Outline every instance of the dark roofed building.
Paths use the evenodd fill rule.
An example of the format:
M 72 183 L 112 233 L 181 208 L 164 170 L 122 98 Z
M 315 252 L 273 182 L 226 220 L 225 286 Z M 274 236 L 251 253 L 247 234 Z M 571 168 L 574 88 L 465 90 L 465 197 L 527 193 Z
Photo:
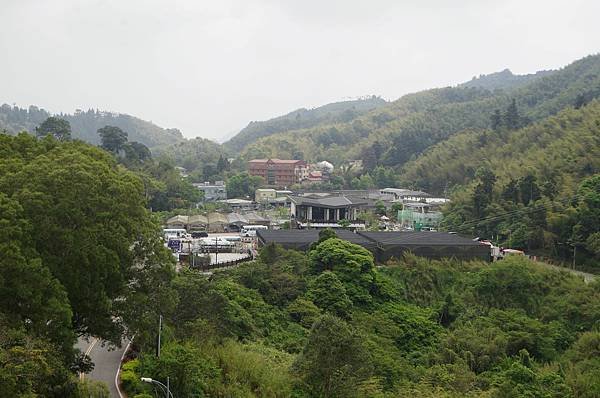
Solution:
M 263 246 L 271 243 L 275 243 L 280 245 L 287 249 L 292 249 L 304 251 L 308 250 L 311 244 L 319 240 L 319 230 L 313 229 L 306 229 L 302 230 L 258 230 L 257 234 L 259 245 Z M 360 245 L 371 250 L 376 248 L 376 245 L 368 239 L 358 234 L 351 231 L 341 229 L 335 231 L 338 238 Z
M 399 232 L 353 232 L 346 230 L 337 230 L 336 235 L 340 238 L 364 247 L 372 252 L 377 262 L 384 262 L 393 257 L 400 258 L 406 252 L 411 252 L 416 255 L 428 258 L 455 258 L 463 260 L 477 260 L 490 261 L 490 250 L 489 246 L 458 235 L 444 232 L 417 232 L 413 231 Z M 318 241 L 318 230 L 262 230 L 257 232 L 258 240 L 261 246 L 271 243 L 279 244 L 288 249 L 308 250 L 312 243 Z
M 291 216 L 295 224 L 299 228 L 305 228 L 309 226 L 316 228 L 323 228 L 328 227 L 335 228 L 339 227 L 339 221 L 346 220 L 350 222 L 350 228 L 363 228 L 365 224 L 357 219 L 358 213 L 360 208 L 367 204 L 367 200 L 351 198 L 345 196 L 327 195 L 320 196 L 315 194 L 307 196 L 290 196 L 291 204 Z
M 413 231 L 403 231 L 401 232 L 361 232 L 360 234 L 366 238 L 376 243 L 379 251 L 378 261 L 383 262 L 393 257 L 400 258 L 406 252 L 411 252 L 418 256 L 430 258 L 455 258 L 468 260 L 471 259 L 480 259 L 486 261 L 490 261 L 490 247 L 472 239 L 462 237 L 456 234 L 452 234 L 445 232 Z

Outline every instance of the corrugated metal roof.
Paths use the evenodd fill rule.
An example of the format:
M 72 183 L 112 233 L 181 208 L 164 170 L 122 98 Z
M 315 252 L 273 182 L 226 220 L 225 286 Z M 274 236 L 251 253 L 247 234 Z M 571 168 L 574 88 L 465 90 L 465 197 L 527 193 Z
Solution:
M 219 213 L 214 212 L 208 214 L 208 223 L 211 224 L 228 224 L 228 219 L 226 215 Z
M 205 225 L 208 223 L 208 220 L 206 216 L 202 215 L 192 215 L 194 216 L 189 216 L 188 220 L 188 224 L 192 225 L 196 225 L 200 224 Z
M 187 224 L 188 222 L 188 216 L 182 215 L 176 215 L 176 216 L 169 218 L 166 222 L 167 226 L 169 224 Z
M 242 225 L 248 223 L 248 219 L 243 215 L 236 213 L 229 213 L 227 216 L 229 224 L 238 224 Z

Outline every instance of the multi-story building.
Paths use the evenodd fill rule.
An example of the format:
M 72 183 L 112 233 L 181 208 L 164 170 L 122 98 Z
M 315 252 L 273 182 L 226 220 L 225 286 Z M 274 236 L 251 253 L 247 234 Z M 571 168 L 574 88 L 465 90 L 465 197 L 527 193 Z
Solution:
M 250 175 L 263 177 L 267 185 L 274 186 L 289 186 L 302 181 L 308 177 L 308 167 L 306 162 L 302 160 L 263 159 L 253 159 L 248 162 L 248 170 Z

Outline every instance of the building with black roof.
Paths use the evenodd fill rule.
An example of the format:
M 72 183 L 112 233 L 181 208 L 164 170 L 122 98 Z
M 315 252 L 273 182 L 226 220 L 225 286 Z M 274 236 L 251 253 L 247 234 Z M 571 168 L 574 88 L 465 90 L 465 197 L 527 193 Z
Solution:
M 336 235 L 341 239 L 346 240 L 364 247 L 372 252 L 377 262 L 381 263 L 393 258 L 401 258 L 404 253 L 410 252 L 418 256 L 437 259 L 442 258 L 455 258 L 465 260 L 477 260 L 490 261 L 490 247 L 477 241 L 454 234 L 443 232 L 415 231 L 387 232 L 372 232 L 337 230 Z M 259 245 L 263 246 L 272 243 L 279 244 L 286 248 L 307 251 L 312 243 L 318 241 L 318 230 L 309 229 L 307 230 L 263 230 L 257 231 Z
M 295 226 L 298 228 L 324 228 L 328 227 L 332 228 L 336 228 L 340 227 L 339 221 L 346 220 L 350 223 L 350 228 L 364 228 L 364 222 L 357 219 L 359 210 L 362 206 L 367 205 L 367 200 L 334 195 L 322 195 L 312 194 L 305 196 L 290 196 L 291 204 L 291 216 Z

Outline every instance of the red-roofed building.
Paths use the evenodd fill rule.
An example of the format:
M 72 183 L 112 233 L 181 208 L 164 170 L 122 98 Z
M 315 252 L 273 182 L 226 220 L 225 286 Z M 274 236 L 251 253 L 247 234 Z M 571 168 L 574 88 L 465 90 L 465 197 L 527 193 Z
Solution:
M 302 181 L 308 177 L 308 167 L 306 162 L 302 160 L 263 159 L 253 159 L 248 162 L 248 170 L 250 175 L 263 177 L 267 185 L 276 186 L 289 186 Z

